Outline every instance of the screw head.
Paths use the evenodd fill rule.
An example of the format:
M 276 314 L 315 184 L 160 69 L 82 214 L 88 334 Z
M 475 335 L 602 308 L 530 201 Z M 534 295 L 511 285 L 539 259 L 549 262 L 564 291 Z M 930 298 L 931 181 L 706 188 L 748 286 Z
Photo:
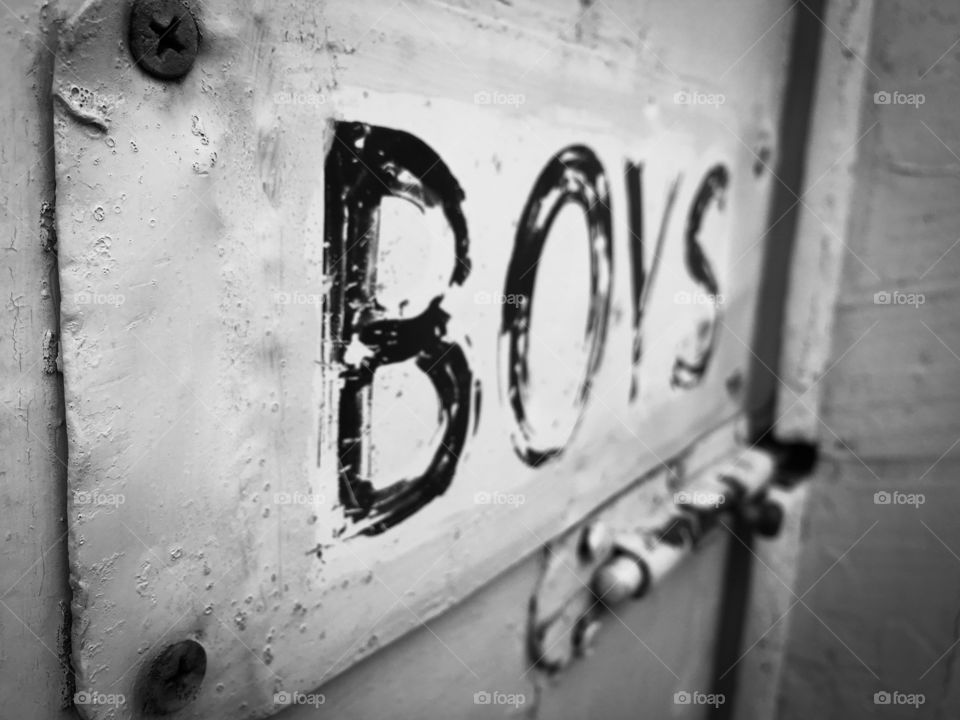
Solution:
M 139 67 L 149 74 L 160 79 L 173 80 L 182 78 L 190 71 L 197 57 L 200 39 L 200 33 L 195 17 L 181 0 L 134 0 L 131 9 L 129 29 L 129 47 L 134 60 Z

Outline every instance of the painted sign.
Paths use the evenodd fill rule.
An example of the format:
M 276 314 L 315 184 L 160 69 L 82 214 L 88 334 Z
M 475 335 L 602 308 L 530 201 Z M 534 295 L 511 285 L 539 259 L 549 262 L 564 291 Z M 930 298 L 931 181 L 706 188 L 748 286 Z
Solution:
M 453 254 L 448 287 L 462 287 L 471 275 L 470 235 L 463 207 L 465 193 L 451 170 L 429 145 L 406 131 L 335 120 L 333 142 L 326 164 L 325 274 L 331 286 L 323 306 L 327 336 L 324 367 L 338 370 L 339 397 L 327 416 L 337 435 L 338 499 L 346 519 L 357 526 L 356 534 L 379 535 L 418 511 L 449 488 L 473 430 L 480 421 L 482 382 L 474 373 L 463 345 L 447 336 L 449 315 L 443 308 L 444 292 L 436 292 L 423 311 L 391 319 L 377 299 L 376 282 L 380 240 L 381 205 L 387 197 L 407 201 L 419 212 L 425 234 L 438 227 L 450 238 Z M 583 416 L 593 380 L 603 360 L 613 292 L 613 223 L 607 170 L 592 149 L 572 144 L 553 155 L 537 177 L 519 218 L 500 299 L 499 361 L 495 380 L 509 409 L 513 450 L 524 464 L 538 468 L 561 454 Z M 570 419 L 560 418 L 571 430 L 562 443 L 545 442 L 526 415 L 532 383 L 529 359 L 533 332 L 532 316 L 539 265 L 556 218 L 568 206 L 584 216 L 583 243 L 589 252 L 587 314 L 582 348 L 586 355 Z M 421 473 L 377 488 L 370 479 L 372 391 L 378 367 L 411 362 L 429 379 L 439 405 L 440 427 L 433 456 Z M 694 337 L 675 353 L 669 382 L 674 389 L 693 389 L 706 373 L 714 345 L 723 296 L 703 243 L 711 241 L 722 251 L 729 240 L 720 233 L 711 238 L 700 238 L 708 210 L 722 214 L 729 180 L 729 168 L 718 162 L 698 182 L 680 231 L 684 268 L 697 289 L 679 292 L 673 300 L 702 304 L 707 311 L 688 332 Z M 625 161 L 629 240 L 626 262 L 630 265 L 631 361 L 630 403 L 637 402 L 646 282 L 653 284 L 682 179 L 680 169 L 668 190 L 650 268 L 645 267 L 643 164 Z M 563 269 L 564 276 L 581 269 L 569 261 Z
M 151 78 L 113 54 L 126 19 L 115 3 L 90 3 L 70 22 L 56 75 L 56 139 L 64 365 L 70 445 L 70 554 L 75 593 L 75 664 L 81 691 L 127 697 L 130 702 L 81 707 L 88 717 L 127 717 L 167 702 L 154 685 L 170 671 L 185 717 L 263 717 L 277 710 L 278 693 L 306 692 L 458 601 L 702 436 L 738 417 L 757 290 L 761 228 L 770 180 L 751 171 L 755 160 L 729 105 L 691 102 L 663 78 L 623 79 L 587 54 L 562 83 L 542 84 L 539 70 L 509 85 L 497 68 L 437 75 L 430 50 L 408 52 L 424 31 L 398 19 L 391 42 L 366 53 L 352 51 L 366 36 L 376 3 L 340 4 L 321 20 L 340 29 L 322 53 L 288 29 L 313 27 L 321 10 L 283 4 L 269 18 L 210 1 L 198 13 L 203 43 L 194 68 L 177 83 Z M 469 34 L 473 25 L 460 15 L 443 15 L 452 32 Z M 529 37 L 504 40 L 504 51 L 535 52 Z M 395 72 L 405 53 L 412 72 Z

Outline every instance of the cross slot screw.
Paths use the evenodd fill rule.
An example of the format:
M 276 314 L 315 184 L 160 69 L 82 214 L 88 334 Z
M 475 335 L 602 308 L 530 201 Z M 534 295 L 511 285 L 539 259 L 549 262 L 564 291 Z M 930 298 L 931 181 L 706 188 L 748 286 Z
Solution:
M 200 41 L 200 31 L 196 20 L 188 7 L 180 0 L 134 0 L 131 7 L 129 30 L 129 47 L 134 60 L 139 67 L 152 76 L 165 80 L 176 80 L 185 76 L 191 69 L 196 59 Z

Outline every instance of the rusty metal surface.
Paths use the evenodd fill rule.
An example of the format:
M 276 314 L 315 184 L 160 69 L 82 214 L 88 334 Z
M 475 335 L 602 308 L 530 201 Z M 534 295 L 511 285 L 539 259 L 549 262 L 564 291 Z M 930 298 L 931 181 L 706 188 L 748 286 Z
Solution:
M 278 710 L 277 692 L 307 691 L 460 600 L 641 476 L 738 413 L 755 301 L 761 230 L 771 180 L 754 155 L 769 136 L 763 123 L 744 120 L 747 105 L 707 84 L 629 71 L 601 53 L 556 47 L 531 29 L 497 29 L 495 43 L 460 47 L 464 62 L 439 75 L 424 18 L 454 42 L 480 33 L 470 12 L 433 3 L 415 4 L 376 29 L 377 3 L 241 6 L 218 1 L 191 5 L 200 27 L 199 58 L 183 80 L 168 83 L 142 74 L 123 46 L 129 19 L 122 3 L 87 3 L 64 29 L 54 86 L 64 366 L 70 451 L 70 544 L 78 688 L 106 700 L 81 706 L 87 717 L 130 717 L 153 698 L 158 675 L 189 699 L 177 717 L 264 717 Z M 166 677 L 169 647 L 186 647 L 189 669 Z

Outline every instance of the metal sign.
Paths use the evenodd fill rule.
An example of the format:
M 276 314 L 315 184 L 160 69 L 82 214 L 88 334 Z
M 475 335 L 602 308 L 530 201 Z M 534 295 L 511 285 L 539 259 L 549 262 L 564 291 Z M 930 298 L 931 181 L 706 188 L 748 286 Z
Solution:
M 406 71 L 391 64 L 424 33 L 410 18 L 396 20 L 390 45 L 364 53 L 376 2 L 317 8 L 290 2 L 262 14 L 211 1 L 183 15 L 161 3 L 132 11 L 138 28 L 160 27 L 160 36 L 196 21 L 200 38 L 198 56 L 168 64 L 116 56 L 132 12 L 116 3 L 89 3 L 69 24 L 56 75 L 56 138 L 64 367 L 70 444 L 70 557 L 75 590 L 75 667 L 87 717 L 131 717 L 144 710 L 193 717 L 262 717 L 274 713 L 294 691 L 307 691 L 456 602 L 698 438 L 738 415 L 758 282 L 758 236 L 770 181 L 753 173 L 754 156 L 732 131 L 737 119 L 719 95 L 646 77 L 642 94 L 600 62 L 563 68 L 564 83 L 539 83 L 543 69 L 513 78 L 470 62 L 493 51 L 476 48 L 439 78 L 415 52 Z M 470 33 L 468 18 L 437 8 L 420 10 L 455 33 Z M 322 26 L 337 29 L 322 53 L 298 32 Z M 141 38 L 140 45 L 160 54 L 192 52 L 190 45 Z M 536 50 L 535 35 L 503 41 L 525 56 Z

